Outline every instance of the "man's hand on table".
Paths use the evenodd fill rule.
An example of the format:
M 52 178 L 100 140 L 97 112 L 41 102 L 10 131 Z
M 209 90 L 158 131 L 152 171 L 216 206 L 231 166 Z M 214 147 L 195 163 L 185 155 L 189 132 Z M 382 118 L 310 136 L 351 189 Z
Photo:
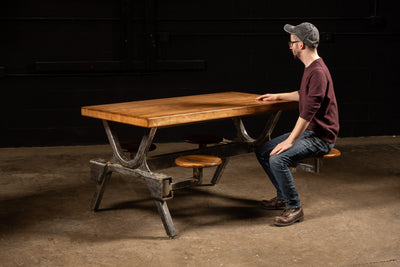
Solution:
M 272 101 L 279 100 L 278 94 L 265 94 L 263 95 L 259 96 L 255 99 L 257 100 L 264 101 Z

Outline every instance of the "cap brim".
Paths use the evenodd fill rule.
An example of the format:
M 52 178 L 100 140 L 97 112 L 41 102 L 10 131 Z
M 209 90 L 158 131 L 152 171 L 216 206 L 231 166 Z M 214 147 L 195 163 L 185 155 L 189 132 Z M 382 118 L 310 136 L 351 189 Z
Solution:
M 287 23 L 284 27 L 284 29 L 287 33 L 294 34 L 295 34 L 295 26 L 288 24 Z

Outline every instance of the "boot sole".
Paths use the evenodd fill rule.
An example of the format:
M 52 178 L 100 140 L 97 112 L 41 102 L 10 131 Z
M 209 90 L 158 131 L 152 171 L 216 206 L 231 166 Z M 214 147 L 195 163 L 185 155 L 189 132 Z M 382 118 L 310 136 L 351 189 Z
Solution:
M 302 222 L 304 219 L 304 217 L 300 217 L 302 218 L 299 218 L 296 220 L 292 222 L 284 224 L 285 223 L 275 223 L 274 221 L 274 225 L 277 226 L 281 227 L 293 225 L 292 224 L 299 222 Z

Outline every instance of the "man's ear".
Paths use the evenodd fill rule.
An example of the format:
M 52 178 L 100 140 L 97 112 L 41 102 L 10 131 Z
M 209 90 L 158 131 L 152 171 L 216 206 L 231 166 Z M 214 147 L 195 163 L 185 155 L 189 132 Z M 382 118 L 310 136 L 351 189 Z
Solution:
M 305 46 L 304 42 L 300 41 L 302 42 L 299 42 L 299 46 L 301 50 L 302 50 L 306 48 L 306 44 Z

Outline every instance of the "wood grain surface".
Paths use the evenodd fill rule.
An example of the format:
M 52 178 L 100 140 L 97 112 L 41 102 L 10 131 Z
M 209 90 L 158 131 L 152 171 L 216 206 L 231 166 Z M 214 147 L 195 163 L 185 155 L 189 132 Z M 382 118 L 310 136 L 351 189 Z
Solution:
M 175 159 L 175 164 L 182 167 L 191 168 L 202 168 L 216 166 L 220 165 L 222 162 L 221 158 L 213 156 L 207 155 L 186 155 L 188 156 L 177 157 L 179 158 Z
M 95 118 L 111 121 L 148 128 L 155 127 L 165 127 L 197 122 L 250 115 L 262 113 L 270 111 L 294 109 L 298 108 L 298 103 L 290 101 L 258 101 L 254 99 L 259 95 L 239 92 L 224 92 L 210 94 L 196 95 L 149 100 L 129 102 L 90 106 L 82 107 L 81 111 L 82 115 Z

